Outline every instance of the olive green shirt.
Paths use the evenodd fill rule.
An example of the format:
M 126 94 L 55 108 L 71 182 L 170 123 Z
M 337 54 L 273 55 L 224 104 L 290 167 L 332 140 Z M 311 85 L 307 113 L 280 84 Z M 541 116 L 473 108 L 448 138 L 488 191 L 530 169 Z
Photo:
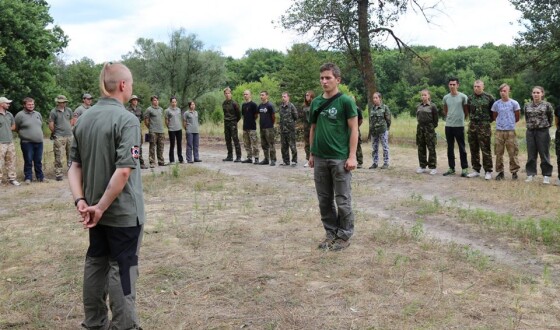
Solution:
M 104 213 L 99 223 L 103 225 L 114 227 L 132 227 L 143 224 L 145 220 L 143 192 L 139 162 L 140 126 L 137 118 L 131 113 L 126 111 L 122 103 L 113 98 L 101 98 L 97 103 L 81 116 L 74 129 L 74 136 L 70 157 L 72 161 L 81 164 L 84 196 L 88 204 L 93 205 L 97 204 L 106 190 L 110 180 L 117 168 L 132 168 L 131 173 L 122 191 Z
M 21 142 L 43 143 L 42 117 L 40 113 L 36 111 L 30 111 L 23 110 L 18 112 L 15 117 L 16 129 L 20 138 Z
M 55 108 L 51 110 L 49 118 L 49 123 L 53 122 L 55 128 L 54 135 L 58 137 L 68 136 L 72 136 L 72 130 L 71 121 L 73 117 L 73 113 L 71 109 L 67 107 L 63 110 L 59 110 Z
M 0 143 L 12 143 L 13 139 L 13 137 L 11 127 L 14 125 L 15 121 L 13 116 L 8 110 L 4 113 L 0 112 Z
M 148 107 L 144 113 L 144 118 L 148 118 L 149 120 L 149 126 L 148 128 L 150 133 L 164 133 L 163 118 L 163 109 L 160 107 L 154 108 L 150 106 L 151 107 Z

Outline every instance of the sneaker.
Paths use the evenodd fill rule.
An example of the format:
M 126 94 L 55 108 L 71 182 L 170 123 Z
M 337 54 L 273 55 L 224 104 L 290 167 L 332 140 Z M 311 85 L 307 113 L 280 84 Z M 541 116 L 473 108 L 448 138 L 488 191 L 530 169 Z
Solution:
M 20 186 L 21 185 L 18 181 L 14 179 L 15 180 L 9 180 L 9 184 L 16 186 Z
M 515 173 L 512 173 L 512 180 L 517 180 L 518 179 L 518 175 L 516 171 Z
M 275 166 L 275 164 L 276 166 L 275 161 L 270 161 L 270 166 Z
M 266 159 L 262 160 L 262 161 L 257 164 L 259 165 L 269 165 L 269 160 L 267 159 Z
M 492 178 L 492 172 L 486 172 L 485 175 L 485 180 L 491 180 Z
M 279 164 L 281 166 L 288 166 L 291 164 L 284 162 Z
M 233 158 L 228 156 L 229 157 L 227 157 L 221 160 L 224 161 L 233 161 Z
M 234 161 L 236 163 L 241 163 L 242 162 L 241 157 L 237 157 Z
M 24 184 L 29 185 L 31 184 L 31 180 L 30 179 L 26 179 L 24 182 Z
M 417 174 L 421 174 L 425 172 L 425 169 L 421 167 L 417 168 L 416 172 Z
M 154 164 L 150 164 L 149 168 L 150 167 L 151 168 L 155 168 L 155 165 Z
M 379 166 L 378 165 L 374 163 L 375 164 L 373 164 L 368 168 L 371 169 L 375 169 Z
M 307 162 L 302 166 L 304 167 L 308 167 L 309 165 L 309 161 L 305 161 Z
M 526 182 L 532 182 L 534 180 L 534 176 L 532 175 L 528 175 L 525 181 Z
M 292 162 L 291 165 L 293 167 L 297 167 L 297 162 Z
M 461 176 L 462 177 L 468 177 L 468 169 L 462 169 Z
M 193 161 L 187 161 L 188 164 L 192 164 L 195 162 Z
M 344 240 L 340 238 L 337 238 L 331 245 L 329 250 L 332 251 L 339 251 L 344 249 L 348 247 L 350 244 L 349 240 Z
M 56 179 L 56 181 L 63 181 L 63 177 L 61 176 L 57 176 Z
M 430 175 L 434 175 L 437 174 L 437 169 L 433 168 L 435 169 L 432 169 L 429 173 Z
M 550 177 L 548 176 L 544 176 L 543 179 L 543 184 L 550 184 Z
M 335 240 L 332 238 L 326 238 L 318 245 L 318 249 L 328 250 L 331 247 Z
M 195 159 L 194 162 L 201 162 L 203 161 L 199 159 Z
M 48 179 L 44 178 L 40 179 L 37 179 L 38 182 L 44 183 L 48 183 L 50 181 Z
M 381 168 L 382 169 L 388 169 L 389 167 L 389 165 L 388 164 L 384 164 Z
M 499 172 L 496 177 L 495 180 L 500 181 L 505 179 L 504 172 Z
M 253 162 L 251 158 L 248 158 L 244 160 L 240 163 L 244 163 L 249 164 Z
M 456 174 L 455 173 L 455 170 L 451 168 L 449 168 L 445 173 L 444 171 L 443 176 L 447 176 Z
M 472 178 L 479 177 L 480 175 L 480 173 L 476 171 L 473 172 L 468 174 L 467 176 L 468 178 Z

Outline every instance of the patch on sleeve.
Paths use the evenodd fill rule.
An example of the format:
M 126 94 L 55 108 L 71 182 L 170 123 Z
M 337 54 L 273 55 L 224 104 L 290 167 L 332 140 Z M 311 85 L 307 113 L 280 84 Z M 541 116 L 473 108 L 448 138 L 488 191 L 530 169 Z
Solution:
M 131 154 L 134 159 L 139 159 L 140 151 L 139 146 L 134 146 L 132 147 L 131 148 Z

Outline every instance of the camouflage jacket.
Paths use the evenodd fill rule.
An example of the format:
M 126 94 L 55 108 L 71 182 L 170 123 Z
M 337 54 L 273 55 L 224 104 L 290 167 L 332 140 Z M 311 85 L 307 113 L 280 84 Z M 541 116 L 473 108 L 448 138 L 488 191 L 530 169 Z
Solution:
M 279 110 L 280 116 L 280 128 L 281 132 L 285 133 L 295 131 L 295 123 L 298 117 L 297 108 L 290 102 L 286 104 L 282 103 Z
M 389 129 L 391 124 L 391 113 L 389 109 L 384 103 L 379 106 L 370 106 L 369 112 L 370 135 L 375 136 L 379 135 L 383 133 Z
M 142 122 L 143 118 L 142 110 L 140 106 L 138 106 L 135 108 L 132 107 L 132 105 L 128 105 L 126 109 L 137 117 L 140 122 Z
M 481 124 L 482 123 L 491 123 L 493 119 L 492 118 L 492 113 L 491 109 L 493 104 L 495 100 L 493 96 L 487 93 L 483 92 L 481 95 L 473 94 L 469 96 L 467 102 L 470 120 L 473 123 Z
M 553 107 L 549 102 L 543 101 L 538 104 L 532 102 L 525 104 L 524 109 L 526 120 L 526 125 L 527 129 L 532 129 L 547 128 L 551 127 L 553 118 Z

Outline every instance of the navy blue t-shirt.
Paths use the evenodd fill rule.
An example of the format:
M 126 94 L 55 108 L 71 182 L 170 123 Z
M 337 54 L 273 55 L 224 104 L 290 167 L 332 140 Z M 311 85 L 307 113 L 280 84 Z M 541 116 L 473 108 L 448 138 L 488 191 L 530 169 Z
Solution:
M 258 106 L 259 116 L 260 122 L 260 128 L 262 129 L 273 128 L 274 124 L 274 120 L 275 112 L 273 105 L 269 102 L 265 103 L 263 103 Z
M 243 126 L 243 130 L 256 130 L 256 118 L 258 114 L 257 104 L 252 101 L 248 101 L 250 102 L 243 103 L 242 106 Z

